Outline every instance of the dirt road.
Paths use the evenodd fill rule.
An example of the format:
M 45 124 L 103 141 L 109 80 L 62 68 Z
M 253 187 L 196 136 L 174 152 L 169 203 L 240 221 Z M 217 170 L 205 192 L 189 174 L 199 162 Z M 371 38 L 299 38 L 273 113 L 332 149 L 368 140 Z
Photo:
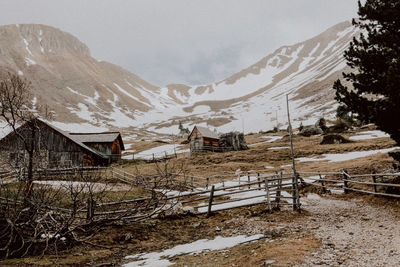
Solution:
M 395 209 L 376 206 L 372 206 L 362 199 L 341 200 L 322 198 L 315 194 L 311 194 L 306 198 L 302 198 L 302 203 L 305 204 L 304 209 L 310 213 L 303 227 L 322 239 L 323 245 L 319 251 L 313 253 L 313 256 L 306 259 L 306 263 L 298 266 L 396 266 L 400 266 L 400 214 Z

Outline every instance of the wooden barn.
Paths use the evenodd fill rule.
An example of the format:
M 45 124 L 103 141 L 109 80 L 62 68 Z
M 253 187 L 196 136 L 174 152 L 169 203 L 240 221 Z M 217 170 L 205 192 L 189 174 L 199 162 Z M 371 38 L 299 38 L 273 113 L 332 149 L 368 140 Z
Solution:
M 27 140 L 36 140 L 28 143 L 34 144 L 36 152 L 35 156 L 38 163 L 43 168 L 50 168 L 70 166 L 100 166 L 109 165 L 115 159 L 120 157 L 121 153 L 124 148 L 121 135 L 116 133 L 82 134 L 82 137 L 78 134 L 70 134 L 61 130 L 54 126 L 40 119 L 36 119 L 26 123 L 18 128 L 18 133 Z M 0 140 L 0 156 L 3 162 L 5 161 L 17 166 L 23 166 L 27 159 L 27 152 L 21 139 L 15 132 L 12 132 Z M 35 125 L 34 135 L 33 133 L 31 125 Z M 89 136 L 94 138 L 92 143 Z
M 70 136 L 77 141 L 82 143 L 96 150 L 109 157 L 111 161 L 115 161 L 121 158 L 122 151 L 125 150 L 121 135 L 119 132 L 103 132 L 99 133 L 69 133 Z
M 216 151 L 220 150 L 219 142 L 219 138 L 217 133 L 212 131 L 207 128 L 199 126 L 195 126 L 189 136 L 188 139 L 190 143 L 190 150 L 191 152 L 212 151 Z

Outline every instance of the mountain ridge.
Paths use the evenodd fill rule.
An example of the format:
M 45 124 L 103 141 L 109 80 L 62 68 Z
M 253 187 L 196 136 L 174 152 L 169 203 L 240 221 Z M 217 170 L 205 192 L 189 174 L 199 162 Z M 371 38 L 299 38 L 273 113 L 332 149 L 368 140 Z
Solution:
M 38 24 L 28 24 L 0 26 L 0 76 L 9 71 L 17 73 L 31 81 L 36 101 L 49 105 L 56 113 L 56 125 L 67 130 L 78 130 L 82 127 L 90 127 L 106 129 L 121 129 L 133 136 L 177 132 L 179 121 L 188 127 L 198 124 L 210 127 L 217 127 L 222 131 L 242 129 L 246 124 L 246 131 L 254 131 L 271 128 L 279 122 L 284 126 L 284 95 L 291 94 L 291 104 L 294 109 L 303 108 L 293 116 L 295 124 L 301 121 L 310 121 L 318 116 L 326 116 L 332 113 L 336 104 L 333 99 L 332 83 L 346 67 L 342 54 L 351 40 L 357 33 L 350 22 L 342 22 L 307 40 L 293 45 L 284 45 L 255 63 L 223 80 L 208 85 L 190 86 L 182 84 L 170 84 L 162 87 L 151 84 L 137 75 L 109 62 L 99 61 L 91 57 L 89 48 L 72 35 L 50 26 Z

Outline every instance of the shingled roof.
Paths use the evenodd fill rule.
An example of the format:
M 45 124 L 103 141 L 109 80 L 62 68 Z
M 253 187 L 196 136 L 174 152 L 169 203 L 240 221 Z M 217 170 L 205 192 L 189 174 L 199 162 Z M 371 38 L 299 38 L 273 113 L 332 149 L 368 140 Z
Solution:
M 103 132 L 99 133 L 69 133 L 70 137 L 82 143 L 112 143 L 117 139 L 119 139 L 122 151 L 123 150 L 125 150 L 121 135 L 119 132 Z
M 194 129 L 197 128 L 197 129 L 203 137 L 216 139 L 220 139 L 219 138 L 218 134 L 205 127 L 199 126 L 195 126 L 192 132 L 193 134 Z

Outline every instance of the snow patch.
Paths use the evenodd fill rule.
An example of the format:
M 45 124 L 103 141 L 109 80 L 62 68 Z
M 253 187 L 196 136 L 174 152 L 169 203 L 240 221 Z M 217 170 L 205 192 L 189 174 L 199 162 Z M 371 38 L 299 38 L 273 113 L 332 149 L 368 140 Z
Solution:
M 26 57 L 25 60 L 27 66 L 29 67 L 31 65 L 36 65 L 37 63 L 33 60 L 29 58 Z
M 144 254 L 138 254 L 126 257 L 126 259 L 132 259 L 137 260 L 124 265 L 126 267 L 134 267 L 139 266 L 146 267 L 161 267 L 173 265 L 174 263 L 168 260 L 176 256 L 190 254 L 194 254 L 201 253 L 207 251 L 219 250 L 228 248 L 233 247 L 242 243 L 246 243 L 255 241 L 265 236 L 261 234 L 256 234 L 258 235 L 248 236 L 242 235 L 229 237 L 225 237 L 217 236 L 214 240 L 203 239 L 190 243 L 176 246 L 173 248 L 169 249 L 159 252 L 155 252 Z
M 25 47 L 28 52 L 32 57 L 33 55 L 30 49 L 29 50 L 29 45 L 28 41 L 24 38 L 23 37 L 24 44 L 25 42 Z

